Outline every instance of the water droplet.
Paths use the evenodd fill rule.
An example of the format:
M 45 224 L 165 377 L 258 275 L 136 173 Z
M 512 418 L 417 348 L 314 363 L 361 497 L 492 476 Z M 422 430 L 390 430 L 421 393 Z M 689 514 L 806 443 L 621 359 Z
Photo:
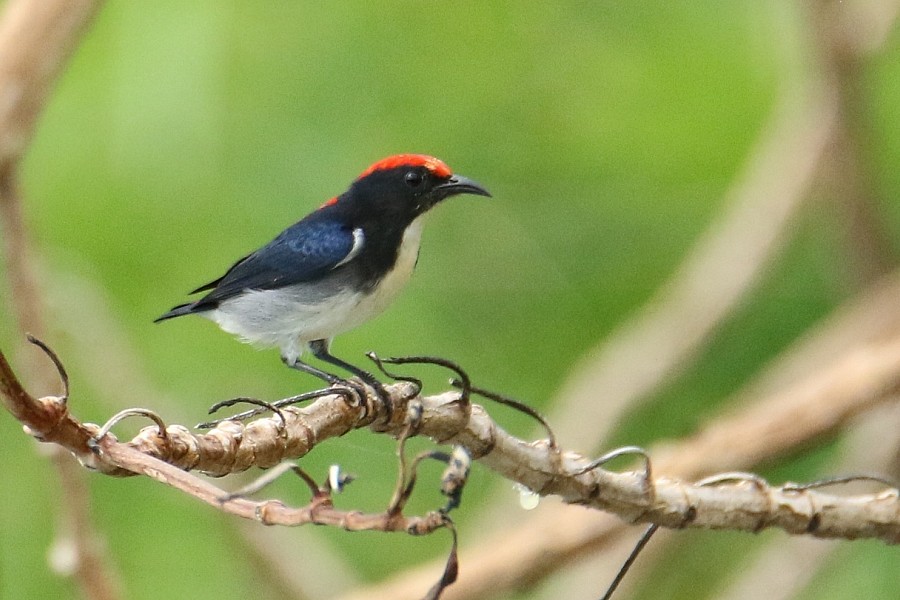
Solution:
M 523 510 L 533 510 L 539 505 L 540 499 L 539 495 L 525 486 L 517 483 L 514 487 L 519 493 L 519 503 Z

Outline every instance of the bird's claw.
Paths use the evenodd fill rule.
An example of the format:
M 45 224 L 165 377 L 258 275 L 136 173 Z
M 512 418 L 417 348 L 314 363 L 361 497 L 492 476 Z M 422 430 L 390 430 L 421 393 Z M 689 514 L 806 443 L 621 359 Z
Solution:
M 348 388 L 356 398 L 356 402 L 355 407 L 361 408 L 363 412 L 362 418 L 366 418 L 370 412 L 370 399 L 373 395 L 385 408 L 385 415 L 384 424 L 390 423 L 393 417 L 393 407 L 390 395 L 381 383 L 373 378 L 371 381 L 366 381 L 359 377 L 352 377 L 332 384 L 332 387 L 341 387 Z

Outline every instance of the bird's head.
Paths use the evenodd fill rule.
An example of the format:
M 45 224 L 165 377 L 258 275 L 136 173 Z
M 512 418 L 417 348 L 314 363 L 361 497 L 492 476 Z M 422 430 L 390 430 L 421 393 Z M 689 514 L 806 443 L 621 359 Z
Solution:
M 444 199 L 457 195 L 468 194 L 487 196 L 491 195 L 483 186 L 463 176 L 455 175 L 445 163 L 434 157 L 416 154 L 400 154 L 383 159 L 370 166 L 357 178 L 346 193 L 334 200 L 335 204 L 342 204 L 356 212 L 375 213 L 385 216 L 389 215 L 410 222 Z

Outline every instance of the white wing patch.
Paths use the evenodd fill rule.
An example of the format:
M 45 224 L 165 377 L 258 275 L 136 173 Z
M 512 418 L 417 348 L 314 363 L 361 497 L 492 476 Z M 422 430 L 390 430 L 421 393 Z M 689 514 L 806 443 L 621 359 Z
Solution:
M 357 256 L 361 251 L 365 241 L 365 237 L 362 228 L 357 228 L 352 231 L 353 239 L 353 244 L 348 254 L 332 268 L 335 269 L 347 263 Z

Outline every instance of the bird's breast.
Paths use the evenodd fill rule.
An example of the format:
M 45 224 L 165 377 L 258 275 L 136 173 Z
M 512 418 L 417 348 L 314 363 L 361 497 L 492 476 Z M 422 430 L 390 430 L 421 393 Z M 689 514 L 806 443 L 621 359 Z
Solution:
M 395 298 L 400 291 L 408 282 L 415 268 L 421 243 L 424 215 L 416 218 L 404 231 L 393 267 L 381 278 L 377 280 L 370 293 L 363 298 L 360 303 L 361 313 L 367 313 L 373 315 L 382 312 Z

